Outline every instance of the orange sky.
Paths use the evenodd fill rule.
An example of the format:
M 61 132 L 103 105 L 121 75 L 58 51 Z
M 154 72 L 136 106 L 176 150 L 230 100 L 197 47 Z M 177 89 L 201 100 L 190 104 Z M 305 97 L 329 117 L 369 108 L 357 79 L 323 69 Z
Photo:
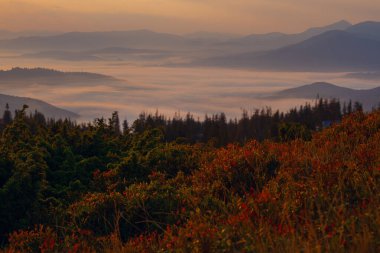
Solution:
M 274 31 L 297 32 L 312 26 L 319 26 L 334 22 L 342 19 L 346 19 L 354 23 L 366 20 L 379 20 L 380 6 L 380 1 L 376 0 L 0 0 L 0 29 L 15 30 L 37 30 L 70 31 L 79 30 L 83 31 L 106 30 L 124 30 L 145 28 L 165 32 L 183 33 L 203 30 L 219 32 L 238 33 L 257 33 Z

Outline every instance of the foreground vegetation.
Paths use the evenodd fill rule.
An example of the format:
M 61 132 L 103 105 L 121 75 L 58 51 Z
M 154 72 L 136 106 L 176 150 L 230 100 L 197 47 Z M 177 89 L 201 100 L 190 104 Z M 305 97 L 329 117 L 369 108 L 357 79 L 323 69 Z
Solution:
M 0 144 L 0 232 L 4 252 L 373 252 L 378 252 L 380 248 L 380 110 L 367 114 L 359 110 L 343 118 L 341 122 L 319 132 L 310 131 L 310 138 L 297 134 L 283 140 L 248 141 L 243 144 L 231 144 L 218 148 L 210 143 L 188 144 L 180 140 L 167 142 L 162 129 L 148 128 L 143 131 L 119 131 L 116 115 L 107 122 L 101 119 L 87 125 L 77 125 L 68 121 L 46 121 L 40 113 L 27 118 L 23 110 L 3 129 Z

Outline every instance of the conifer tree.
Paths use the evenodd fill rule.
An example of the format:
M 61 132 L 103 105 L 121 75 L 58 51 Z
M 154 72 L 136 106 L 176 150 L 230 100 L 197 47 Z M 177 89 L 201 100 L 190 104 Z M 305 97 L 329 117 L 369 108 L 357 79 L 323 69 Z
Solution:
M 129 121 L 125 120 L 123 122 L 123 134 L 128 134 L 130 132 L 128 122 Z
M 9 109 L 9 105 L 7 102 L 3 116 L 3 121 L 4 125 L 9 125 L 7 124 L 11 123 L 12 119 L 12 115 Z
M 118 113 L 117 111 L 114 111 L 111 117 L 111 119 L 109 119 L 109 126 L 111 130 L 114 134 L 119 135 L 121 134 L 120 126 L 120 122 L 119 118 Z

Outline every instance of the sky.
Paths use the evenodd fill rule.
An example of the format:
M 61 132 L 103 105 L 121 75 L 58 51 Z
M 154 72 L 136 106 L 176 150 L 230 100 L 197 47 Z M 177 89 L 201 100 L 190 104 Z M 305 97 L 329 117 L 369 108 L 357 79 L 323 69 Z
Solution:
M 321 26 L 344 19 L 356 23 L 367 20 L 380 20 L 380 1 L 376 0 L 0 0 L 0 29 L 16 31 L 30 30 L 59 31 L 94 31 L 144 29 L 149 29 L 157 31 L 183 34 L 198 31 L 205 31 L 243 34 L 279 31 L 289 33 L 302 31 L 313 26 Z

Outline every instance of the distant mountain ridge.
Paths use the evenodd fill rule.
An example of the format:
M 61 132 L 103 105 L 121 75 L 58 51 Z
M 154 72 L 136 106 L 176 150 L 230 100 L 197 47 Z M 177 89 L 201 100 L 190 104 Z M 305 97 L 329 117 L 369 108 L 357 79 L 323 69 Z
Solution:
M 27 36 L 0 41 L 0 49 L 50 51 L 55 50 L 59 51 L 72 50 L 93 50 L 110 47 L 124 47 L 142 49 L 142 48 L 153 49 L 188 50 L 210 49 L 217 50 L 226 50 L 230 52 L 243 51 L 260 51 L 278 48 L 300 42 L 311 37 L 330 30 L 344 30 L 352 25 L 346 21 L 340 21 L 333 24 L 322 27 L 311 28 L 303 32 L 294 34 L 275 33 L 261 34 L 253 34 L 245 36 L 239 36 L 232 34 L 227 34 L 207 32 L 198 32 L 190 34 L 180 35 L 165 33 L 160 33 L 148 30 L 117 31 L 97 32 L 72 32 L 49 36 Z
M 354 30 L 355 32 L 335 30 L 326 32 L 296 44 L 269 51 L 259 53 L 255 52 L 245 53 L 234 55 L 211 58 L 195 62 L 195 64 L 204 65 L 228 67 L 250 68 L 285 71 L 347 71 L 378 70 L 380 67 L 380 41 L 373 37 L 375 32 L 368 28 L 364 29 L 358 29 L 363 26 L 358 24 Z M 371 27 L 376 30 L 380 27 L 380 23 L 372 23 Z
M 59 119 L 64 119 L 66 118 L 75 119 L 79 117 L 79 115 L 70 111 L 63 109 L 57 107 L 43 101 L 26 97 L 20 97 L 0 94 L 0 109 L 1 117 L 5 109 L 6 104 L 8 104 L 13 115 L 15 110 L 19 110 L 22 109 L 23 105 L 28 105 L 29 107 L 26 112 L 32 112 L 37 111 L 45 115 L 45 117 Z
M 352 26 L 346 29 L 346 31 L 352 33 L 365 37 L 369 38 L 374 39 L 380 40 L 380 22 L 368 21 L 367 22 L 363 22 Z
M 204 31 L 200 31 L 198 32 L 190 33 L 182 35 L 184 37 L 191 40 L 206 43 L 220 43 L 239 38 L 240 36 L 236 34 L 222 33 L 208 32 Z
M 5 78 L 22 77 L 26 77 L 47 76 L 54 76 L 52 77 L 62 76 L 66 74 L 74 75 L 79 76 L 85 75 L 94 78 L 112 78 L 112 77 L 100 74 L 93 73 L 87 72 L 65 72 L 52 69 L 44 68 L 25 68 L 15 67 L 9 70 L 0 70 L 0 78 Z
M 316 36 L 328 31 L 337 30 L 345 30 L 352 26 L 352 24 L 344 20 L 337 22 L 326 26 L 309 28 L 303 32 L 292 34 L 287 34 L 279 32 L 274 32 L 263 34 L 253 34 L 232 40 L 220 45 L 229 46 L 239 46 L 243 48 L 252 52 L 271 50 L 287 46 L 298 43 Z
M 145 30 L 102 32 L 73 32 L 50 36 L 41 36 L 23 37 L 7 40 L 0 40 L 0 50 L 16 50 L 23 53 L 19 57 L 42 58 L 71 61 L 97 61 L 101 60 L 120 61 L 141 61 L 145 63 L 169 66 L 205 66 L 235 68 L 251 68 L 261 70 L 285 71 L 348 72 L 377 71 L 380 67 L 380 22 L 369 21 L 353 25 L 347 21 L 343 20 L 326 26 L 311 28 L 300 33 L 290 34 L 276 32 L 265 34 L 254 34 L 237 38 L 233 35 L 203 32 L 181 35 L 162 33 Z
M 0 41 L 0 48 L 18 50 L 16 49 L 43 50 L 90 50 L 111 47 L 129 47 L 144 48 L 144 47 L 160 49 L 165 48 L 165 49 L 169 48 L 173 49 L 186 47 L 190 44 L 186 39 L 178 35 L 163 33 L 159 33 L 147 30 L 133 30 L 134 31 L 86 32 L 72 32 L 51 36 L 40 36 L 22 37 L 14 39 Z
M 95 73 L 83 72 L 64 72 L 51 69 L 41 68 L 21 68 L 17 67 L 9 70 L 0 70 L 0 82 L 3 86 L 10 85 L 29 85 L 33 84 L 52 85 L 63 85 L 68 86 L 78 84 L 78 83 L 91 85 L 96 83 L 103 82 L 113 83 L 118 82 L 124 82 L 122 81 L 110 76 Z
M 273 98 L 299 98 L 314 99 L 318 98 L 334 99 L 338 99 L 342 101 L 347 101 L 351 100 L 352 102 L 357 101 L 363 104 L 364 109 L 369 110 L 380 105 L 380 86 L 372 89 L 365 89 L 359 90 L 353 89 L 337 86 L 333 84 L 324 82 L 315 83 L 298 87 L 284 90 L 278 92 L 272 95 Z

